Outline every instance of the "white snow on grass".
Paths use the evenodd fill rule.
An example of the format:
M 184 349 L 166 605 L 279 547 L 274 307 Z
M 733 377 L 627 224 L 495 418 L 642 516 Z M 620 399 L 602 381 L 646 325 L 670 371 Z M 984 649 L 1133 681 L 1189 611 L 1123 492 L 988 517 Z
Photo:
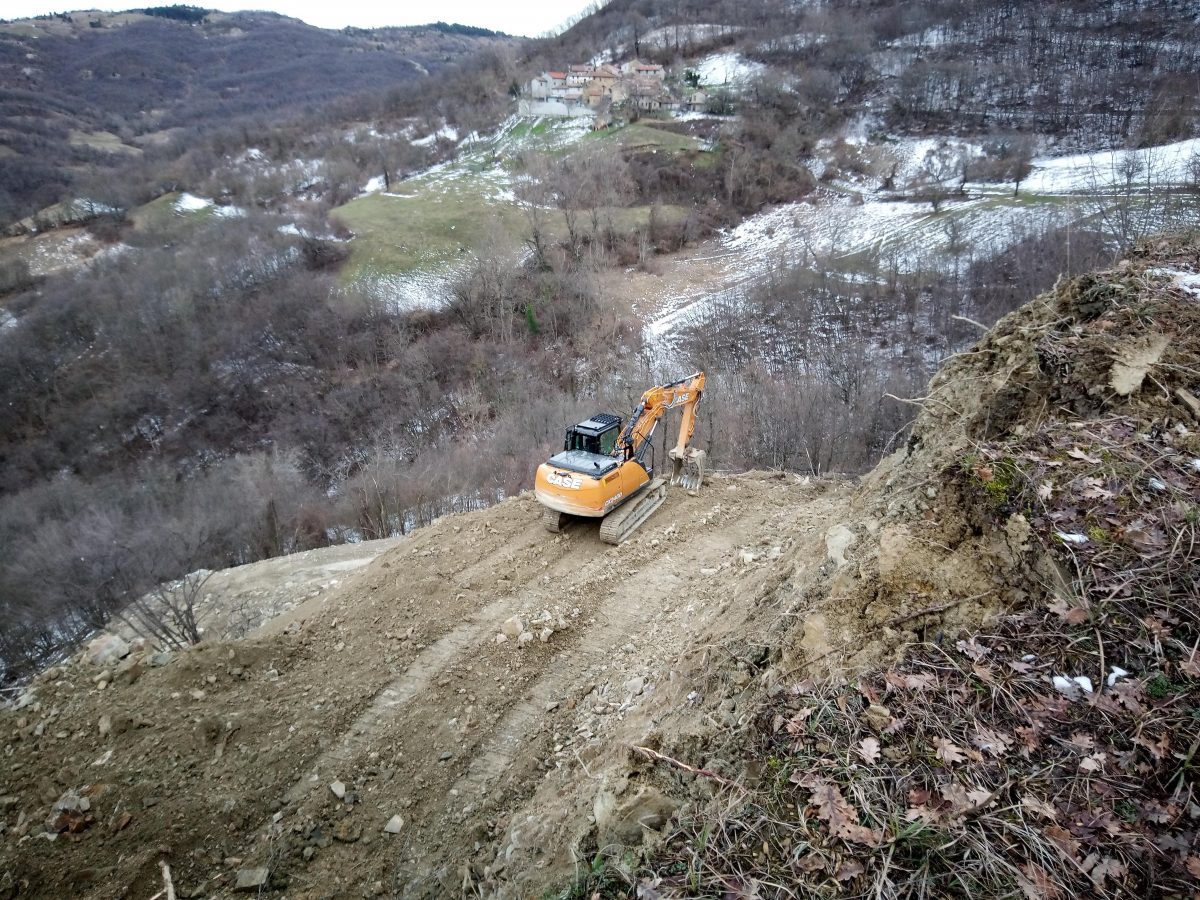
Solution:
M 1021 190 L 1032 193 L 1057 194 L 1121 190 L 1127 186 L 1152 187 L 1193 184 L 1200 180 L 1200 138 L 1170 144 L 1133 150 L 1118 150 L 1079 154 L 1061 157 L 1034 159 L 1034 169 L 1021 185 Z
M 184 215 L 212 209 L 212 215 L 222 218 L 241 218 L 247 215 L 246 210 L 236 206 L 217 206 L 213 200 L 195 195 L 184 191 L 174 203 L 173 207 L 177 214 Z
M 781 264 L 827 267 L 846 280 L 855 280 L 856 257 L 865 256 L 878 260 L 881 267 L 904 273 L 933 268 L 949 272 L 1000 253 L 1033 232 L 1065 223 L 1067 213 L 1054 204 L 1002 203 L 993 198 L 947 203 L 937 215 L 928 203 L 891 200 L 878 200 L 856 203 L 837 195 L 823 194 L 809 202 L 781 205 L 753 216 L 720 237 L 713 254 L 695 259 L 720 267 L 719 288 L 667 297 L 646 324 L 646 335 L 652 346 L 663 347 L 668 334 L 703 312 L 708 305 L 724 296 L 735 295 L 763 279 L 772 268 Z
M 183 192 L 174 203 L 174 209 L 180 213 L 184 213 L 202 211 L 214 205 L 212 200 L 194 195 L 188 192 Z
M 444 125 L 434 133 L 411 141 L 412 145 L 426 147 L 432 145 L 439 139 L 443 139 L 453 143 L 458 142 L 458 133 L 456 129 L 448 125 Z
M 693 69 L 699 74 L 701 87 L 730 86 L 742 86 L 759 76 L 766 68 L 763 64 L 748 60 L 736 53 L 728 52 L 710 55 L 701 60 Z
M 1147 275 L 1170 278 L 1170 285 L 1195 297 L 1200 297 L 1200 274 L 1193 272 L 1171 268 L 1156 267 L 1145 270 Z
M 425 271 L 415 271 L 398 274 L 381 274 L 364 276 L 356 280 L 356 284 L 378 299 L 384 301 L 394 312 L 407 312 L 421 309 L 436 310 L 443 308 L 453 299 L 453 284 L 460 267 L 448 267 L 435 272 Z
M 373 176 L 367 182 L 359 196 L 364 196 L 383 191 L 386 181 L 383 176 Z

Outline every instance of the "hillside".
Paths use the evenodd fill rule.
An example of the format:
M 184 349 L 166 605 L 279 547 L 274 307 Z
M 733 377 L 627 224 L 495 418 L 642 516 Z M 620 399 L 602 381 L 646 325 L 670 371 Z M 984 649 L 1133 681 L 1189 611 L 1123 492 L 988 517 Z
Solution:
M 1200 194 L 1195 4 L 1149 0 L 1120 6 L 866 1 L 830 5 L 613 0 L 555 37 L 521 43 L 463 26 L 324 32 L 278 16 L 189 9 L 55 17 L 0 25 L 8 76 L 40 81 L 12 101 L 14 151 L 0 160 L 0 188 L 44 194 L 9 209 L 0 243 L 0 666 L 2 684 L 20 684 L 165 584 L 197 585 L 202 572 L 362 541 L 399 539 L 450 514 L 482 510 L 529 489 L 534 464 L 560 445 L 563 425 L 601 409 L 628 410 L 645 387 L 703 368 L 712 386 L 702 425 L 708 458 L 721 470 L 863 475 L 908 439 L 923 388 L 942 360 L 966 351 L 985 328 L 1060 279 L 1110 265 L 1151 235 L 1194 223 Z M 624 66 L 626 90 L 647 70 L 651 91 L 573 119 L 521 118 L 519 100 L 542 72 Z
M 0 187 L 0 221 L 7 224 L 64 198 L 67 190 L 95 186 L 95 170 L 113 172 L 147 154 L 161 154 L 175 142 L 193 140 L 198 133 L 285 120 L 327 105 L 386 93 L 486 51 L 519 46 L 520 40 L 460 26 L 434 25 L 408 28 L 323 30 L 276 14 L 257 12 L 232 13 L 165 7 L 151 13 L 83 11 L 0 23 L 0 151 L 6 169 Z
M 162 888 L 164 861 L 181 896 L 227 896 L 240 889 L 290 896 L 601 895 L 687 896 L 754 887 L 760 896 L 795 896 L 797 891 L 885 896 L 973 892 L 989 896 L 1176 896 L 1193 882 L 1198 849 L 1188 810 L 1197 731 L 1196 521 L 1200 507 L 1197 313 L 1200 243 L 1191 236 L 1146 244 L 1112 269 L 1060 282 L 944 365 L 924 396 L 911 439 L 859 482 L 776 473 L 715 474 L 696 497 L 677 492 L 631 542 L 608 548 L 586 524 L 549 536 L 528 494 L 434 523 L 243 640 L 90 663 L 85 652 L 43 674 L 0 718 L 9 767 L 0 773 L 2 889 L 12 896 L 152 894 Z

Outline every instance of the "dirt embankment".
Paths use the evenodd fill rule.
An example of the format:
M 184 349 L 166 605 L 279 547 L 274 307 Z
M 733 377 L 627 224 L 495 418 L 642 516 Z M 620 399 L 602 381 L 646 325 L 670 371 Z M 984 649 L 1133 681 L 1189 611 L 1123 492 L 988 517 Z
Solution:
M 596 819 L 627 837 L 640 835 L 638 789 L 627 790 L 629 744 L 655 744 L 658 729 L 736 727 L 738 706 L 707 673 L 731 666 L 733 683 L 745 687 L 769 652 L 759 638 L 777 612 L 763 605 L 806 559 L 822 563 L 825 527 L 845 511 L 852 487 L 782 475 L 715 476 L 697 497 L 677 491 L 632 541 L 612 549 L 584 524 L 556 537 L 541 529 L 539 507 L 526 496 L 484 512 L 446 519 L 410 537 L 248 640 L 200 645 L 191 651 L 106 669 L 78 661 L 41 677 L 25 707 L 0 713 L 6 756 L 0 787 L 7 832 L 0 838 L 1 890 L 19 896 L 151 896 L 161 881 L 159 859 L 168 860 L 181 894 L 221 895 L 265 866 L 269 886 L 299 897 L 401 894 L 441 896 L 470 882 L 485 891 L 525 891 L 571 876 L 573 849 L 587 843 Z M 67 830 L 57 833 L 54 805 L 70 790 L 88 799 Z M 655 792 L 645 802 L 666 815 L 672 803 Z

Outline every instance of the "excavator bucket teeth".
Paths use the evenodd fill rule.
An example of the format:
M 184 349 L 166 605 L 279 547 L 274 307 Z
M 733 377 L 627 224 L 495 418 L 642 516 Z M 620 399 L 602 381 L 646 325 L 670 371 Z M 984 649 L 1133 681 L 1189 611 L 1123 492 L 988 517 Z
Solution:
M 683 459 L 673 458 L 673 472 L 671 481 L 672 485 L 679 485 L 690 491 L 698 490 L 702 485 L 705 469 L 705 451 L 692 449 L 688 451 Z

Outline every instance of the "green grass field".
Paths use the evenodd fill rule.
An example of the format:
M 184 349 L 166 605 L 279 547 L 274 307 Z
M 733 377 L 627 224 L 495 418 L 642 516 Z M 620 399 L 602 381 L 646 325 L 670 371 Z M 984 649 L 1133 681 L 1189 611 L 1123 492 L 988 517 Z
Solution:
M 391 193 L 376 193 L 354 199 L 335 210 L 332 216 L 356 234 L 342 278 L 349 284 L 358 280 L 419 273 L 429 275 L 447 272 L 484 246 L 500 252 L 518 253 L 529 233 L 528 224 L 509 187 L 521 152 L 562 153 L 586 139 L 617 141 L 622 148 L 652 148 L 674 153 L 699 149 L 696 140 L 641 124 L 589 133 L 574 123 L 544 120 L 519 122 L 495 139 L 464 151 L 447 165 L 399 183 Z M 649 206 L 612 209 L 610 217 L 619 231 L 630 231 L 650 220 Z M 564 239 L 567 231 L 561 213 L 554 211 L 548 215 L 551 239 Z M 659 212 L 671 222 L 685 218 L 687 209 L 663 206 Z

